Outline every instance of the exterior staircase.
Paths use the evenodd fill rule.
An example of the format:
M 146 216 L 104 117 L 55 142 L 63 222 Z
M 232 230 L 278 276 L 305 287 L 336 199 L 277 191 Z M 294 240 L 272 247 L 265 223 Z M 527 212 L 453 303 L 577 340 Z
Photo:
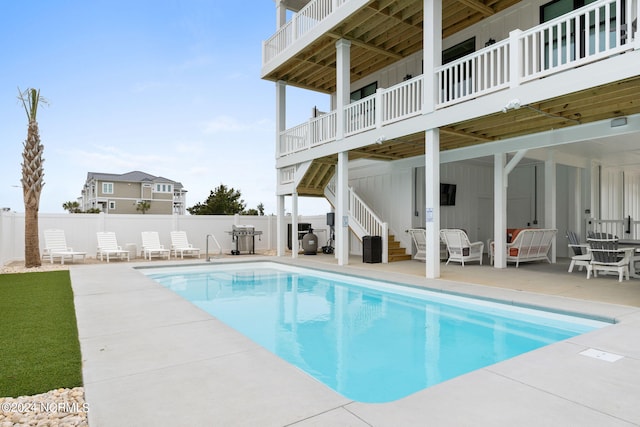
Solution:
M 383 241 L 383 262 L 390 262 L 406 260 L 410 260 L 412 257 L 401 245 L 399 241 L 395 240 L 394 236 L 388 232 L 388 225 L 381 220 L 377 216 L 355 192 L 352 188 L 349 188 L 349 229 L 362 241 L 363 236 L 370 235 L 378 235 L 382 237 Z M 332 178 L 330 182 L 326 187 L 324 192 L 325 196 L 330 203 L 335 207 L 335 182 Z M 385 245 L 387 250 L 385 255 Z
M 411 254 L 407 254 L 407 252 L 405 248 L 401 246 L 401 243 L 395 239 L 393 234 L 389 234 L 388 239 L 388 262 L 394 262 L 398 261 L 411 260 L 412 258 Z

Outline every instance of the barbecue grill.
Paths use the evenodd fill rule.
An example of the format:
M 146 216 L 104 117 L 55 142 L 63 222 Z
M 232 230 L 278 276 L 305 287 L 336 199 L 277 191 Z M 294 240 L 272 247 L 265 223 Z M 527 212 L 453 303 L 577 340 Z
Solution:
M 231 252 L 232 255 L 238 255 L 242 252 L 247 252 L 250 254 L 255 254 L 255 236 L 260 236 L 263 231 L 256 231 L 254 226 L 250 225 L 233 225 L 231 231 L 226 232 L 232 236 L 232 240 L 235 244 L 235 248 Z

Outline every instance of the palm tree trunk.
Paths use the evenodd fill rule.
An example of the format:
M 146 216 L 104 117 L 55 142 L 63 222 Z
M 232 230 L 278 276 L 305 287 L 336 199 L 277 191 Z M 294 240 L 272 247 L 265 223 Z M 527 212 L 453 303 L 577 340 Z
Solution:
M 38 209 L 25 209 L 25 267 L 29 268 L 41 266 L 41 260 L 39 248 L 38 219 Z
M 27 139 L 24 144 L 22 171 L 22 180 L 23 194 L 25 209 L 25 267 L 29 268 L 33 267 L 37 267 L 41 265 L 41 260 L 39 248 L 38 217 L 40 194 L 44 184 L 43 179 L 44 175 L 43 170 L 43 146 L 40 142 L 38 123 L 33 119 L 29 123 Z

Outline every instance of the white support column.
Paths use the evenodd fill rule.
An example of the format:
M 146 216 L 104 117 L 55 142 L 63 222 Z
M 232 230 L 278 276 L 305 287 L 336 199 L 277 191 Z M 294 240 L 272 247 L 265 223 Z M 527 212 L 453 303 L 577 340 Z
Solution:
M 600 164 L 592 160 L 590 168 L 591 173 L 590 182 L 591 195 L 590 199 L 591 213 L 591 218 L 596 218 L 601 219 L 602 215 L 600 207 L 601 202 L 600 193 L 601 195 L 600 168 Z M 594 230 L 591 227 L 590 230 Z
M 442 0 L 424 0 L 423 11 L 423 80 L 423 114 L 434 112 L 436 103 L 438 87 L 435 72 L 435 68 L 441 65 L 442 45 Z
M 426 223 L 426 278 L 436 278 L 440 277 L 440 240 L 439 236 L 440 224 L 440 208 L 439 201 L 440 173 L 439 140 L 439 128 L 427 130 L 425 133 L 425 193 L 426 211 L 425 215 Z
M 280 141 L 282 132 L 286 131 L 286 83 L 283 81 L 277 81 L 276 84 L 276 148 L 275 152 L 277 157 L 279 157 L 281 152 L 281 145 Z M 280 182 L 276 183 L 280 185 Z
M 276 145 L 275 149 L 276 157 L 280 155 L 281 143 L 280 145 L 281 132 L 286 129 L 286 83 L 282 81 L 276 81 L 276 133 L 275 137 Z M 286 232 L 285 217 L 285 196 L 280 194 L 277 198 L 277 256 L 285 256 L 285 246 L 286 238 L 284 233 Z M 276 189 L 280 185 L 281 175 L 281 170 L 276 170 Z M 280 1 L 276 4 L 280 5 Z
M 349 261 L 349 218 L 348 207 L 349 203 L 348 186 L 348 152 L 340 152 L 338 155 L 338 162 L 336 168 L 336 216 L 335 220 L 336 242 L 336 253 L 338 261 L 338 265 L 348 265 Z
M 276 31 L 280 29 L 286 22 L 286 7 L 283 0 L 275 0 L 276 6 Z
M 281 257 L 285 255 L 286 236 L 285 209 L 285 195 L 277 195 L 277 218 L 276 231 L 277 236 L 276 239 L 276 244 L 277 256 Z
M 338 265 L 348 265 L 349 259 L 349 220 L 348 205 L 349 201 L 348 190 L 348 152 L 340 152 L 338 155 L 338 162 L 336 166 L 336 216 L 335 220 L 336 242 L 336 256 L 338 261 Z M 336 106 L 337 118 L 336 123 L 337 127 L 336 138 L 339 141 L 344 138 L 344 107 L 350 103 L 350 50 L 351 42 L 345 39 L 341 39 L 336 42 Z
M 341 39 L 336 42 L 336 111 L 337 115 L 336 120 L 336 139 L 339 140 L 343 138 L 345 125 L 344 120 L 344 108 L 350 103 L 350 50 L 351 42 L 345 39 Z
M 557 208 L 556 183 L 557 169 L 553 150 L 548 150 L 548 157 L 545 163 L 545 181 L 544 185 L 545 193 L 545 228 L 557 229 Z M 551 249 L 551 261 L 556 264 L 557 250 L 557 235 L 555 236 Z
M 580 236 L 582 241 L 585 241 L 586 236 L 584 232 L 584 207 L 583 180 L 582 182 L 583 169 L 574 167 L 570 170 L 569 179 L 568 203 L 570 216 L 569 215 L 568 229 L 576 232 Z
M 507 217 L 507 179 L 508 175 L 506 172 L 506 153 L 494 154 L 494 250 L 494 268 L 506 268 L 506 239 Z
M 299 246 L 298 235 L 298 195 L 295 191 L 292 195 L 292 199 L 291 216 L 292 220 L 291 225 L 291 235 L 292 257 L 294 259 L 298 257 Z

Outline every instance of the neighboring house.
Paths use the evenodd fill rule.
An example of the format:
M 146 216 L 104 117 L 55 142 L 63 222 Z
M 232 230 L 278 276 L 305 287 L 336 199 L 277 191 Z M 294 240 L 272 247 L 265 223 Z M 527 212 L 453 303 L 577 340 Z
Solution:
M 137 209 L 139 203 L 146 202 L 150 205 L 145 214 L 185 214 L 186 206 L 186 192 L 181 183 L 162 177 L 158 177 L 139 171 L 134 171 L 123 174 L 116 174 L 89 172 L 82 191 L 81 202 L 81 209 L 86 210 L 97 208 L 106 213 L 113 214 L 142 214 L 143 212 Z
M 471 240 L 495 239 L 496 268 L 506 267 L 506 229 L 527 226 L 559 229 L 552 255 L 566 254 L 565 230 L 575 230 L 584 238 L 587 228 L 604 220 L 620 221 L 628 218 L 621 237 L 640 239 L 640 101 L 640 38 L 637 25 L 640 1 L 622 0 L 415 0 L 374 2 L 367 0 L 275 0 L 277 33 L 263 43 L 261 78 L 275 82 L 276 155 L 279 234 L 278 255 L 285 254 L 285 198 L 290 196 L 295 229 L 298 196 L 326 197 L 336 209 L 336 256 L 340 265 L 347 264 L 350 253 L 362 252 L 363 235 L 382 235 L 383 262 L 389 259 L 390 234 L 410 251 L 408 228 L 422 227 L 427 229 L 426 277 L 440 277 L 438 229 L 455 227 L 467 230 Z M 332 110 L 291 128 L 286 127 L 287 85 L 328 94 Z

